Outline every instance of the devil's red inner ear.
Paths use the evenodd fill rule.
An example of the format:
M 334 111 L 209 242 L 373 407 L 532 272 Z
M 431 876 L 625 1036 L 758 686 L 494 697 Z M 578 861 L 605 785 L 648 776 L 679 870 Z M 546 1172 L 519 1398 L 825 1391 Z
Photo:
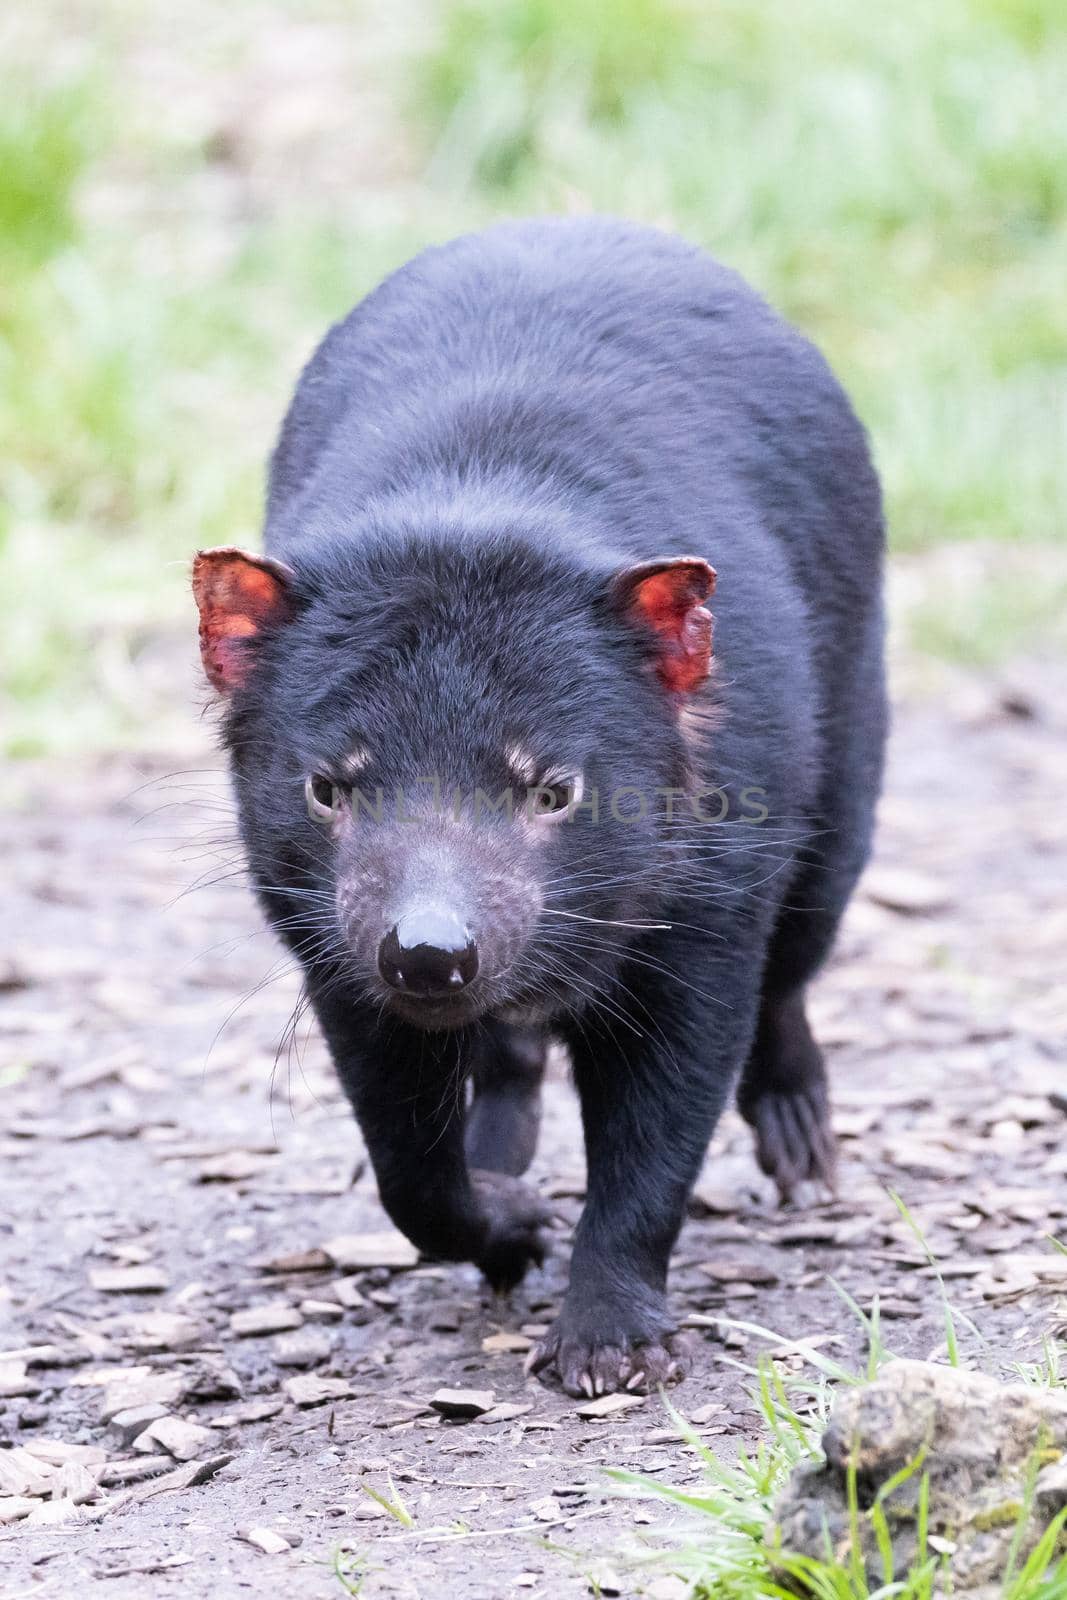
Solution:
M 657 647 L 656 670 L 664 686 L 673 693 L 686 694 L 697 688 L 709 675 L 712 651 L 712 618 L 704 603 L 714 591 L 716 576 L 714 569 L 700 558 L 684 557 L 646 563 L 626 570 L 616 581 L 616 592 L 630 615 L 655 632 Z
M 193 562 L 192 585 L 200 616 L 199 634 L 202 663 L 211 684 L 225 694 L 245 682 L 254 661 L 246 646 L 248 640 L 291 619 L 293 611 L 290 584 L 293 574 L 285 564 L 231 547 L 200 551 Z

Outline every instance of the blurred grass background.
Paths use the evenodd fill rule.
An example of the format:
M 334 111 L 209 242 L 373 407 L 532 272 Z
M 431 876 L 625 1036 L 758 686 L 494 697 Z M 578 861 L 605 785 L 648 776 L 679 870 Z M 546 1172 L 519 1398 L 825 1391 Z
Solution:
M 177 13 L 157 0 L 43 0 L 0 23 L 0 716 L 6 753 L 25 756 L 173 742 L 190 716 L 184 671 L 193 631 L 185 568 L 197 545 L 256 541 L 266 455 L 300 365 L 329 322 L 414 249 L 502 214 L 600 208 L 678 229 L 737 267 L 826 350 L 869 426 L 885 481 L 910 647 L 959 662 L 997 663 L 1016 651 L 1067 647 L 1067 14 L 1061 0 L 902 0 L 875 13 L 845 0 L 614 0 L 448 0 L 377 7 L 332 0 L 236 0 L 226 9 L 196 0 Z

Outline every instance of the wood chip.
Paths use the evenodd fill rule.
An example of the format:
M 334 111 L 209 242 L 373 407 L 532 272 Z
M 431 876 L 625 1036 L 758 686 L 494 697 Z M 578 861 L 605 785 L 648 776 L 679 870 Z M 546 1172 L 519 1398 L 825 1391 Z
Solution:
M 0 1399 L 33 1397 L 40 1393 L 42 1385 L 34 1379 L 27 1376 L 27 1366 L 25 1361 L 11 1360 L 0 1364 Z
M 200 1183 L 222 1183 L 246 1181 L 260 1174 L 272 1164 L 271 1156 L 238 1149 L 219 1154 L 203 1162 L 198 1171 L 196 1180 Z
M 587 1402 L 578 1407 L 577 1415 L 584 1420 L 602 1420 L 617 1416 L 646 1403 L 647 1396 L 613 1393 Z
M 483 1339 L 482 1348 L 485 1353 L 526 1353 L 532 1348 L 533 1340 L 524 1334 L 510 1331 L 500 1331 Z
M 81 1505 L 99 1498 L 101 1493 L 96 1472 L 81 1463 L 74 1461 L 68 1461 L 58 1468 L 53 1485 L 53 1498 L 59 1500 L 70 1500 L 76 1505 Z
M 867 899 L 896 912 L 907 915 L 931 915 L 945 910 L 951 905 L 951 895 L 945 883 L 929 874 L 912 868 L 894 867 L 878 864 L 867 871 L 862 882 L 862 891 Z
M 146 1365 L 127 1366 L 123 1367 L 111 1365 L 104 1367 L 90 1367 L 83 1371 L 75 1374 L 69 1381 L 69 1387 L 103 1387 L 122 1382 L 131 1383 L 135 1380 L 146 1379 L 152 1376 L 154 1368 Z
M 447 1388 L 442 1388 L 433 1395 L 429 1405 L 441 1416 L 453 1418 L 473 1418 L 491 1410 L 495 1404 L 495 1396 L 492 1390 L 482 1390 Z
M 189 1463 L 157 1479 L 135 1494 L 134 1498 L 140 1503 L 159 1493 L 196 1486 L 207 1482 L 233 1460 L 233 1454 L 226 1453 L 202 1461 Z
M 293 1549 L 288 1540 L 270 1528 L 256 1527 L 244 1531 L 238 1536 L 245 1542 L 254 1546 L 267 1555 L 278 1555 Z
M 303 1323 L 303 1316 L 297 1308 L 285 1302 L 275 1303 L 251 1307 L 233 1313 L 230 1319 L 230 1331 L 238 1337 L 257 1337 L 300 1328 Z
M 37 1499 L 20 1496 L 5 1496 L 0 1496 L 0 1526 L 8 1525 L 21 1520 L 29 1515 L 41 1502 Z
M 267 1274 L 274 1275 L 298 1274 L 325 1271 L 331 1267 L 331 1258 L 323 1249 L 317 1247 L 276 1257 L 257 1263 L 257 1269 Z
M 392 1270 L 410 1269 L 418 1264 L 419 1254 L 415 1247 L 397 1231 L 382 1231 L 338 1236 L 323 1243 L 322 1249 L 336 1268 L 346 1272 L 365 1270 L 380 1267 Z
M 168 1277 L 160 1269 L 144 1265 L 95 1268 L 90 1270 L 89 1278 L 92 1288 L 98 1292 L 110 1294 L 139 1294 L 164 1292 L 171 1286 Z
M 475 1418 L 479 1424 L 492 1425 L 505 1423 L 526 1415 L 533 1411 L 533 1403 L 513 1403 L 503 1402 L 495 1405 Z
M 284 1382 L 283 1389 L 293 1403 L 302 1408 L 309 1408 L 331 1401 L 353 1398 L 353 1391 L 347 1380 L 307 1374 L 291 1377 Z
M 109 1332 L 113 1332 L 123 1344 L 138 1352 L 146 1352 L 187 1348 L 199 1342 L 202 1336 L 202 1328 L 197 1320 L 187 1315 L 164 1311 L 151 1311 L 115 1319 L 106 1324 Z
M 101 1469 L 99 1481 L 103 1487 L 122 1487 L 138 1483 L 154 1477 L 172 1467 L 174 1458 L 162 1453 L 157 1455 L 132 1458 L 119 1458 L 108 1463 Z
M 765 1263 L 753 1260 L 727 1260 L 723 1259 L 698 1264 L 698 1269 L 713 1281 L 726 1285 L 740 1284 L 749 1285 L 772 1285 L 778 1283 L 778 1273 L 771 1267 Z
M 77 1462 L 88 1467 L 102 1465 L 107 1459 L 107 1452 L 101 1446 L 77 1444 L 46 1438 L 33 1438 L 23 1447 L 30 1456 L 50 1466 L 59 1467 L 68 1462 Z
M 36 1459 L 23 1447 L 16 1446 L 9 1450 L 0 1450 L 0 1495 L 19 1497 L 44 1496 L 51 1494 L 54 1475 L 52 1467 Z

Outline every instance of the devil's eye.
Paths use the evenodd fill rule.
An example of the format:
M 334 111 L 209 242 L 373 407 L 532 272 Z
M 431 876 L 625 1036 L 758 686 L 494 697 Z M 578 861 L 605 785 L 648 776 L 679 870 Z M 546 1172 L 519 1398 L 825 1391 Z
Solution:
M 565 810 L 571 802 L 571 788 L 562 784 L 546 785 L 538 791 L 538 810 L 544 814 L 552 814 Z
M 582 792 L 582 781 L 580 777 L 561 780 L 545 780 L 528 791 L 528 807 L 533 817 L 556 818 L 568 815 L 571 808 L 580 801 Z
M 344 801 L 344 791 L 328 777 L 320 773 L 310 774 L 306 780 L 305 791 L 308 815 L 314 822 L 325 822 L 331 820 L 340 810 Z

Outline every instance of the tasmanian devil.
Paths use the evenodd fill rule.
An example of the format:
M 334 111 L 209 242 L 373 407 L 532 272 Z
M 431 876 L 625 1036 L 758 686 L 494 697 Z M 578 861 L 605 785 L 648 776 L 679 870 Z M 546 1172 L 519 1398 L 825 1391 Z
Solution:
M 193 576 L 205 673 L 224 698 L 224 726 L 250 871 L 268 918 L 302 965 L 311 1002 L 361 1126 L 389 1217 L 429 1257 L 476 1261 L 494 1287 L 513 1286 L 542 1254 L 543 1205 L 519 1180 L 535 1151 L 541 1074 L 550 1040 L 566 1046 L 581 1103 L 589 1178 L 562 1310 L 530 1361 L 574 1394 L 647 1387 L 680 1375 L 681 1351 L 665 1295 L 670 1253 L 717 1117 L 734 1084 L 762 1166 L 787 1196 L 801 1180 L 833 1178 L 824 1062 L 805 1015 L 805 986 L 823 961 L 869 847 L 885 735 L 880 493 L 863 432 L 825 361 L 734 274 L 675 237 L 610 219 L 510 222 L 422 254 L 389 278 L 326 336 L 301 378 L 271 464 L 264 556 L 224 547 L 199 553 Z

